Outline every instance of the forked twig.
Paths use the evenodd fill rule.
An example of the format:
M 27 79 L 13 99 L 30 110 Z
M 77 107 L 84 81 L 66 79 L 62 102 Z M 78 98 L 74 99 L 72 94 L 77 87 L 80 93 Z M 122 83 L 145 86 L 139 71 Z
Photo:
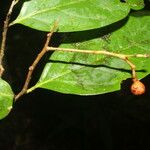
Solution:
M 52 36 L 58 25 L 55 23 L 53 28 L 51 32 L 47 34 L 47 39 L 43 48 L 36 58 L 33 63 L 29 68 L 29 70 L 23 87 L 21 91 L 15 96 L 15 100 L 17 100 L 23 95 L 30 92 L 34 89 L 35 89 L 34 86 L 28 89 L 29 84 L 32 77 L 32 74 L 34 70 L 38 63 L 46 52 L 49 51 L 56 51 L 73 52 L 81 53 L 94 54 L 101 54 L 110 56 L 115 57 L 116 57 L 125 61 L 130 67 L 132 72 L 132 76 L 133 82 L 138 80 L 136 75 L 135 66 L 128 58 L 131 57 L 146 58 L 150 58 L 150 54 L 136 54 L 130 55 L 114 53 L 115 52 L 109 52 L 105 50 L 84 50 L 74 49 L 66 48 L 50 47 L 48 46 Z
M 51 40 L 51 38 L 53 34 L 57 28 L 58 25 L 57 22 L 55 22 L 53 27 L 50 33 L 47 34 L 47 38 L 45 43 L 44 46 L 41 51 L 37 56 L 33 63 L 32 64 L 29 68 L 28 73 L 26 77 L 26 79 L 24 85 L 22 89 L 15 97 L 15 101 L 19 99 L 18 98 L 25 94 L 28 88 L 30 81 L 32 77 L 32 74 L 38 63 L 46 52 L 47 52 L 47 48 L 49 43 Z
M 2 34 L 2 38 L 0 50 L 0 77 L 1 77 L 4 71 L 4 68 L 2 62 L 3 64 L 4 50 L 5 52 L 6 43 L 7 33 L 9 25 L 10 18 L 14 7 L 19 1 L 20 0 L 13 0 L 6 16 L 6 18 L 4 22 L 3 30 Z
M 105 50 L 81 50 L 77 49 L 63 48 L 53 47 L 49 47 L 48 45 L 50 41 L 51 37 L 57 26 L 58 25 L 54 25 L 54 27 L 51 32 L 47 35 L 47 39 L 45 44 L 42 50 L 38 55 L 34 62 L 33 63 L 29 68 L 29 72 L 28 72 L 25 83 L 23 87 L 23 88 L 20 93 L 16 95 L 15 100 L 16 100 L 20 97 L 26 93 L 28 93 L 35 89 L 34 86 L 28 89 L 28 86 L 30 82 L 32 75 L 33 71 L 40 60 L 47 51 L 56 51 L 73 52 L 81 53 L 94 54 L 101 54 L 110 56 L 115 57 L 116 57 L 125 61 L 130 67 L 132 72 L 132 76 L 133 82 L 138 80 L 137 76 L 136 75 L 135 66 L 131 61 L 130 62 L 128 58 L 130 57 L 145 58 L 150 58 L 150 54 L 136 54 L 130 55 L 114 53 L 115 52 L 109 52 Z

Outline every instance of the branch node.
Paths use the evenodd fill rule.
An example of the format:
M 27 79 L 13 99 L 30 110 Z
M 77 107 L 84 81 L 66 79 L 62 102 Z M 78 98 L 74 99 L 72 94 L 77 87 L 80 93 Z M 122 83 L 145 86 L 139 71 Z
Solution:
M 30 66 L 29 69 L 29 71 L 33 71 L 34 67 L 32 66 Z
M 30 81 L 32 77 L 32 74 L 37 65 L 43 56 L 47 51 L 47 49 L 48 45 L 51 40 L 51 38 L 53 34 L 57 27 L 57 24 L 55 23 L 50 33 L 47 34 L 47 38 L 45 43 L 41 51 L 37 56 L 33 63 L 32 64 L 29 68 L 28 70 L 29 70 L 27 75 L 26 78 L 24 85 L 21 91 L 16 95 L 15 100 L 17 101 L 22 95 L 26 94 Z

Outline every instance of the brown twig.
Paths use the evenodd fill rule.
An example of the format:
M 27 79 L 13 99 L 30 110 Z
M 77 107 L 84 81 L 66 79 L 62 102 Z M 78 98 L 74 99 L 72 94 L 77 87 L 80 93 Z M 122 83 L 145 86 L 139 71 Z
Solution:
M 15 101 L 19 99 L 21 96 L 25 94 L 28 88 L 30 81 L 32 77 L 32 74 L 38 63 L 46 52 L 47 52 L 47 48 L 53 34 L 57 28 L 58 25 L 56 21 L 50 33 L 47 34 L 47 38 L 45 43 L 44 46 L 41 51 L 37 56 L 33 63 L 32 64 L 29 68 L 28 75 L 27 73 L 26 79 L 24 85 L 22 89 L 15 97 Z
M 132 73 L 132 79 L 133 81 L 137 80 L 137 77 L 135 69 L 137 67 L 130 61 L 129 60 L 127 57 L 124 59 L 126 63 L 130 66 Z
M 150 58 L 150 54 L 132 54 L 130 55 L 118 53 L 111 52 L 104 50 L 83 50 L 77 49 L 65 48 L 53 47 L 49 47 L 48 45 L 47 50 L 50 51 L 57 51 L 72 52 L 84 53 L 91 54 L 100 54 L 107 55 L 120 58 L 121 59 L 125 59 L 130 57 L 145 58 Z
M 2 40 L 0 50 L 0 77 L 1 77 L 4 71 L 4 68 L 2 62 L 3 64 L 4 50 L 5 52 L 6 43 L 7 33 L 9 25 L 10 18 L 14 7 L 18 2 L 20 0 L 13 0 L 6 16 L 6 18 L 4 22 L 3 30 L 2 35 Z

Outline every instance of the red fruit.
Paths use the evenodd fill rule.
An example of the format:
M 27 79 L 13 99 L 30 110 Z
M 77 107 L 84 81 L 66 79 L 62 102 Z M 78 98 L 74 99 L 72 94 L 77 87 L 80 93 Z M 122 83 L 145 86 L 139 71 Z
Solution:
M 141 95 L 145 93 L 145 86 L 141 81 L 137 80 L 136 81 L 135 80 L 131 86 L 131 92 L 135 95 Z

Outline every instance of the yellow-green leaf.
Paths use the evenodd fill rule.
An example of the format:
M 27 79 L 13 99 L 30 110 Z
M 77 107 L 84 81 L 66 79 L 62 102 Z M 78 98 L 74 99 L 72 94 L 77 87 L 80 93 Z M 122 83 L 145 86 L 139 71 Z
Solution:
M 14 95 L 12 90 L 10 86 L 7 82 L 0 78 L 0 119 L 2 119 L 8 115 L 12 108 Z

